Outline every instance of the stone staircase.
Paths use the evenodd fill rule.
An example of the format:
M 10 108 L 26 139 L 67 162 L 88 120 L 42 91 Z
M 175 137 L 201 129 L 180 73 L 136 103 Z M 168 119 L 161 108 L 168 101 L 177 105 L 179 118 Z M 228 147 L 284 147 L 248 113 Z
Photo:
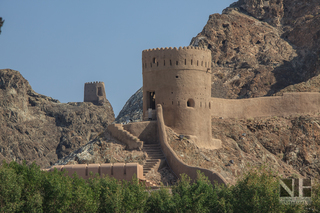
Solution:
M 146 160 L 146 162 L 143 166 L 143 173 L 145 177 L 152 169 L 156 170 L 160 167 L 161 167 L 164 162 L 165 162 L 165 158 L 160 147 L 160 144 L 154 143 L 145 143 L 143 146 L 143 147 L 142 151 L 146 152 L 148 156 Z

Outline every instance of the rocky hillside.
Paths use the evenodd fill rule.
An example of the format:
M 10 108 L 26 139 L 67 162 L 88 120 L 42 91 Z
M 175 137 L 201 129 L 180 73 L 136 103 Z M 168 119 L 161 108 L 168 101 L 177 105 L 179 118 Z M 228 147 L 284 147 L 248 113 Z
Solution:
M 311 178 L 319 178 L 320 167 L 319 160 L 320 151 L 319 147 L 320 139 L 320 117 L 300 116 L 292 116 L 288 117 L 277 117 L 258 119 L 228 119 L 216 118 L 212 120 L 212 129 L 213 137 L 222 140 L 222 149 L 214 150 L 199 149 L 192 141 L 185 138 L 181 140 L 178 135 L 168 128 L 168 136 L 170 144 L 181 159 L 189 165 L 198 166 L 213 170 L 219 173 L 230 183 L 235 183 L 238 176 L 251 166 L 255 167 L 263 165 L 268 167 L 277 172 L 284 177 L 297 177 L 301 176 Z
M 210 15 L 207 23 L 199 34 L 191 40 L 190 45 L 204 47 L 210 49 L 212 53 L 212 96 L 223 98 L 246 98 L 277 95 L 290 91 L 320 91 L 319 87 L 320 61 L 320 0 L 239 0 L 228 7 L 220 14 Z M 136 116 L 142 111 L 138 104 L 133 107 L 126 104 L 123 110 Z M 143 96 L 137 92 L 131 99 L 136 100 Z
M 214 14 L 210 16 L 208 21 L 201 33 L 192 39 L 191 44 L 209 48 L 212 52 L 212 68 L 213 72 L 212 79 L 213 84 L 212 91 L 212 96 L 228 98 L 245 98 L 272 95 L 291 85 L 309 81 L 311 78 L 320 74 L 320 61 L 319 57 L 320 53 L 320 32 L 318 27 L 320 23 L 320 2 L 316 0 L 272 0 L 268 1 L 256 0 L 240 0 L 224 10 L 222 14 Z
M 48 167 L 53 164 L 59 159 L 67 155 L 73 151 L 84 145 L 104 131 L 108 124 L 114 121 L 114 113 L 112 107 L 108 101 L 103 106 L 97 106 L 90 103 L 61 103 L 57 100 L 51 98 L 34 92 L 26 79 L 17 71 L 3 68 L 0 72 L 0 161 L 4 160 L 9 161 L 15 160 L 20 163 L 25 159 L 28 164 L 34 161 L 43 168 Z

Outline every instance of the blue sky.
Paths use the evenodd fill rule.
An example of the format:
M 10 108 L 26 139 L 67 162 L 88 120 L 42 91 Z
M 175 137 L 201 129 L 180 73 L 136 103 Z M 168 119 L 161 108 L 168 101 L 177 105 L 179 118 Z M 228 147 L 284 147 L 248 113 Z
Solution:
M 41 94 L 53 97 L 61 102 L 79 102 L 83 101 L 84 82 L 103 81 L 106 87 L 106 95 L 113 107 L 116 116 L 130 96 L 136 92 L 142 85 L 141 54 L 142 50 L 151 48 L 188 46 L 192 38 L 201 32 L 207 21 L 210 14 L 219 13 L 236 0 L 200 0 L 196 1 L 186 0 L 164 0 L 160 1 L 150 0 L 128 0 L 118 1 L 96 0 L 92 1 L 86 0 L 0 0 L 0 14 L 5 20 L 0 37 L 0 69 L 9 68 L 19 71 L 29 82 L 34 90 Z

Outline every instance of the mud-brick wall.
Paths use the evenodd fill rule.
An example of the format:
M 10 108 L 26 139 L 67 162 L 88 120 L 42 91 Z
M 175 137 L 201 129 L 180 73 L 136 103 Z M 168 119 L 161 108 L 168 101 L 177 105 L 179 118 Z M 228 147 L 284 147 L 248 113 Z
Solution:
M 263 97 L 258 98 L 242 99 L 228 99 L 212 98 L 210 104 L 209 103 L 212 117 L 234 118 L 251 118 L 258 117 L 279 116 L 283 116 L 305 114 L 316 114 L 320 112 L 320 93 L 314 92 L 295 92 L 293 93 L 284 93 L 283 96 Z

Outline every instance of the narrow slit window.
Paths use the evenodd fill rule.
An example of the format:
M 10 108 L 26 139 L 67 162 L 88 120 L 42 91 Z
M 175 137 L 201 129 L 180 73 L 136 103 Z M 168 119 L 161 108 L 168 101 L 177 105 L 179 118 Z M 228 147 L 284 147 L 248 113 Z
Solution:
M 211 102 L 209 102 L 209 109 L 211 109 Z
M 203 66 L 203 61 L 201 61 L 201 66 Z
M 207 62 L 205 62 L 205 67 L 207 67 Z
M 193 60 L 191 58 L 191 65 L 193 65 Z
M 185 60 L 185 66 L 186 64 L 186 58 Z
M 152 68 L 152 63 L 150 63 L 150 67 Z
M 197 66 L 199 66 L 199 61 L 197 59 Z
M 178 65 L 178 61 L 176 61 L 176 65 Z
M 172 61 L 170 59 L 170 66 L 172 66 Z
M 159 66 L 159 63 L 157 61 L 157 66 Z
M 165 59 L 164 61 L 164 67 L 165 65 Z

